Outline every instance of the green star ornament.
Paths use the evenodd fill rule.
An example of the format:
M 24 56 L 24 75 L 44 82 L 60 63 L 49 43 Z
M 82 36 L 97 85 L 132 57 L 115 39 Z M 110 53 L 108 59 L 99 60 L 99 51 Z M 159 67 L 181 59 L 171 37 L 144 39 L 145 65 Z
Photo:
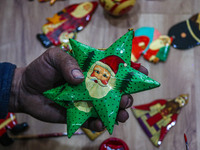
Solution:
M 44 92 L 44 95 L 48 98 L 54 101 L 62 106 L 68 101 L 73 103 L 76 101 L 87 101 L 92 103 L 95 110 L 93 113 L 94 115 L 96 111 L 109 133 L 112 134 L 117 115 L 119 108 L 121 96 L 125 94 L 131 94 L 142 91 L 154 88 L 160 86 L 158 82 L 150 78 L 144 74 L 136 70 L 131 67 L 131 57 L 132 41 L 134 33 L 133 30 L 129 30 L 127 33 L 120 38 L 108 48 L 104 51 L 99 50 L 81 43 L 75 40 L 70 39 L 70 43 L 72 47 L 74 57 L 77 61 L 79 65 L 82 70 L 85 77 L 85 81 L 80 84 L 75 86 L 67 83 L 66 84 L 51 90 Z M 70 114 L 66 106 L 67 112 L 67 118 L 73 118 L 73 115 Z M 67 122 L 68 128 L 73 122 Z M 75 111 L 76 106 L 73 105 Z M 81 126 L 82 120 L 79 125 Z

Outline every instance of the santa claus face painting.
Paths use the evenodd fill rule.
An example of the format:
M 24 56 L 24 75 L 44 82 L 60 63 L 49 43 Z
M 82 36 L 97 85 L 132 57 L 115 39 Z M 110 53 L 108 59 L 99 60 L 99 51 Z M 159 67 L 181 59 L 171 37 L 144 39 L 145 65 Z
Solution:
M 107 95 L 108 92 L 113 88 L 115 81 L 114 75 L 113 77 L 112 75 L 113 73 L 111 74 L 112 71 L 110 69 L 110 71 L 105 67 L 101 66 L 106 64 L 101 63 L 101 65 L 94 63 L 88 72 L 86 79 L 86 87 L 89 92 L 90 96 L 96 98 L 101 98 Z
M 110 90 L 114 88 L 116 81 L 115 75 L 117 74 L 119 66 L 120 63 L 125 64 L 125 62 L 119 57 L 114 55 L 110 55 L 110 56 L 104 58 L 99 61 L 97 61 L 92 65 L 87 74 L 86 81 L 85 80 L 87 90 L 88 90 L 90 96 L 94 98 L 98 98 L 98 99 L 102 98 L 107 95 Z
M 94 69 L 93 70 L 93 74 L 92 72 L 91 77 L 94 77 L 98 79 L 93 81 L 97 82 L 95 83 L 99 82 L 96 80 L 102 81 L 98 83 L 102 86 L 106 86 L 107 85 L 109 80 L 111 76 L 110 72 L 106 69 L 102 67 L 99 65 L 95 65 Z

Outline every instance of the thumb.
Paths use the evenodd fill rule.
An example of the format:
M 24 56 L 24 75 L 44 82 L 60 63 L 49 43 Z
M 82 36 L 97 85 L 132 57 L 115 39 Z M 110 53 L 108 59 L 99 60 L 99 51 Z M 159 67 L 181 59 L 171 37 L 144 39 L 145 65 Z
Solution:
M 58 72 L 60 72 L 64 79 L 69 83 L 75 85 L 79 84 L 84 81 L 84 75 L 83 75 L 81 70 L 77 62 L 73 57 L 68 54 L 64 52 L 59 48 L 50 48 L 52 49 L 48 49 L 46 52 L 47 59 L 45 60 L 49 61 L 49 64 L 53 66 Z

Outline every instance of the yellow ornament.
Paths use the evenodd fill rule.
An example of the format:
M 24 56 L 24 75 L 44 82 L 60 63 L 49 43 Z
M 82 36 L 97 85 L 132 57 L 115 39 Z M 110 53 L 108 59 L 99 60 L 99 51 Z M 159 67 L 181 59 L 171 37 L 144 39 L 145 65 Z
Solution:
M 134 5 L 136 1 L 137 0 L 99 0 L 99 1 L 101 5 L 104 9 L 105 11 L 114 16 L 120 16 L 126 14 Z

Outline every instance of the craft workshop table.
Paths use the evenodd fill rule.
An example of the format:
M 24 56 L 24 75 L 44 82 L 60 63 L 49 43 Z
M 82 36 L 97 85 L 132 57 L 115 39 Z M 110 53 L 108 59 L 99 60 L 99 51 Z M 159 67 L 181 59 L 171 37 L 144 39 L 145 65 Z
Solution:
M 190 150 L 196 150 L 200 149 L 200 119 L 198 115 L 200 115 L 200 55 L 200 47 L 196 47 L 185 51 L 176 50 L 172 47 L 166 63 L 151 64 L 142 58 L 138 61 L 143 64 L 149 71 L 149 76 L 161 83 L 160 87 L 155 89 L 139 93 L 133 95 L 134 99 L 134 105 L 146 103 L 159 98 L 173 98 L 183 93 L 187 93 L 190 95 L 189 103 L 183 109 L 179 115 L 177 123 L 166 136 L 159 150 L 185 150 L 184 133 L 186 133 L 188 139 Z M 118 18 L 114 18 L 103 12 L 103 8 L 99 5 L 91 21 L 86 28 L 77 35 L 77 40 L 96 48 L 106 48 L 111 45 L 114 41 L 127 32 L 127 28 L 138 28 L 144 26 L 156 27 L 162 34 L 166 34 L 171 26 L 179 22 L 187 19 L 199 11 L 200 4 L 200 0 L 137 0 L 136 4 L 129 14 Z M 20 67 L 28 64 L 44 52 L 45 50 L 36 38 L 36 34 L 41 32 L 42 25 L 46 22 L 44 18 L 51 17 L 66 6 L 73 3 L 81 2 L 81 0 L 70 0 L 57 2 L 52 6 L 47 3 L 40 3 L 36 0 L 35 1 L 21 0 L 2 0 L 0 3 L 0 61 L 6 61 L 17 64 Z M 125 124 L 120 123 L 119 126 L 115 126 L 113 135 L 109 135 L 107 131 L 94 141 L 90 141 L 85 135 L 74 136 L 70 139 L 65 137 L 37 140 L 15 141 L 14 144 L 8 147 L 2 147 L 0 144 L 0 149 L 11 150 L 61 150 L 97 150 L 102 141 L 110 137 L 117 137 L 122 139 L 127 143 L 131 150 L 153 150 L 157 149 L 151 143 L 141 128 L 129 108 L 129 119 Z M 62 132 L 66 131 L 66 125 L 45 123 L 37 120 L 26 114 L 17 114 L 18 122 L 26 121 L 30 126 L 29 130 L 24 134 L 36 134 L 43 133 Z

